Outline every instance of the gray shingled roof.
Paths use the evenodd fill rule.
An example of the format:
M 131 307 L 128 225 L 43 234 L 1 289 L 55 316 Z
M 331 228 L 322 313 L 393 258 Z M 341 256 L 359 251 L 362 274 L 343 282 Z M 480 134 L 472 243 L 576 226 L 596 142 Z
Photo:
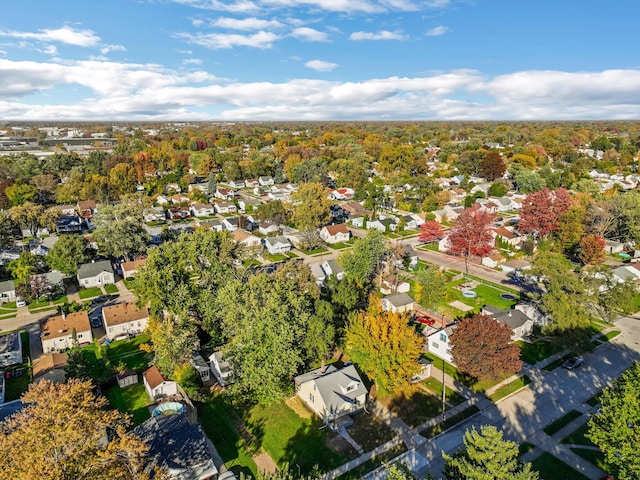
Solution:
M 319 371 L 319 376 L 315 379 L 315 383 L 317 391 L 323 400 L 327 412 L 336 412 L 340 411 L 345 402 L 353 404 L 355 399 L 368 392 L 361 378 L 352 364 L 339 370 L 327 368 L 326 373 L 322 375 L 321 369 L 296 377 L 296 383 L 306 383 L 298 381 Z
M 15 285 L 13 280 L 8 280 L 6 281 L 0 282 L 0 292 L 6 292 L 15 291 Z
M 90 278 L 94 277 L 98 275 L 103 272 L 108 272 L 112 274 L 114 273 L 112 266 L 110 261 L 106 260 L 102 261 L 96 261 L 98 262 L 84 264 L 79 266 L 78 271 L 78 279 Z

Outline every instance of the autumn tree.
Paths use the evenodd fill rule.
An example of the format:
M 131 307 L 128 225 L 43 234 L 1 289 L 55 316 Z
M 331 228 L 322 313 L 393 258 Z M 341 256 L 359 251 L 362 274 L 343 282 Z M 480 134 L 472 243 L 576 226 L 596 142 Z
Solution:
M 447 480 L 539 480 L 539 473 L 534 471 L 530 463 L 520 463 L 518 459 L 519 455 L 519 447 L 515 442 L 503 440 L 503 432 L 492 425 L 481 426 L 479 432 L 473 427 L 465 432 L 463 441 L 465 446 L 451 457 L 443 452 L 443 457 L 445 461 L 444 473 Z
M 586 265 L 590 265 L 602 263 L 606 257 L 605 247 L 606 245 L 605 239 L 599 236 L 592 234 L 587 234 L 579 241 L 579 251 L 578 256 L 581 262 Z
M 425 243 L 429 243 L 440 240 L 444 237 L 444 233 L 441 224 L 435 221 L 431 220 L 423 223 L 420 227 L 420 232 L 418 236 L 418 241 Z
M 331 201 L 328 197 L 328 190 L 319 183 L 307 183 L 299 186 L 297 191 L 292 194 L 293 210 L 293 221 L 300 230 L 304 231 L 315 230 L 321 227 L 327 223 L 331 216 L 330 209 Z
M 422 339 L 408 323 L 405 316 L 388 311 L 383 311 L 379 300 L 372 297 L 368 310 L 358 313 L 349 324 L 346 334 L 345 351 L 365 374 L 375 382 L 379 396 L 395 392 L 408 385 L 412 377 L 421 370 L 418 362 L 422 349 Z
M 25 408 L 0 423 L 0 470 L 5 478 L 51 480 L 89 478 L 99 480 L 119 479 L 126 480 L 146 480 L 150 477 L 144 471 L 148 447 L 138 436 L 125 432 L 130 420 L 115 409 L 107 409 L 107 399 L 94 394 L 92 382 L 72 379 L 63 384 L 43 380 L 31 384 L 22 398 Z M 109 432 L 108 444 L 104 444 L 105 432 Z
M 130 260 L 145 252 L 151 237 L 143 225 L 141 209 L 136 205 L 124 203 L 112 206 L 102 206 L 94 219 L 95 230 L 93 236 L 101 250 L 106 254 L 115 258 L 123 258 Z
M 424 307 L 435 310 L 447 293 L 446 278 L 440 269 L 434 265 L 425 265 L 425 267 L 419 270 L 415 276 L 415 300 Z
M 469 257 L 477 255 L 486 255 L 492 250 L 494 239 L 491 233 L 491 226 L 496 216 L 483 209 L 477 204 L 469 208 L 465 208 L 459 216 L 449 231 L 447 236 L 449 245 L 449 252 L 455 255 L 464 255 L 467 274 Z
M 109 173 L 109 183 L 114 186 L 120 194 L 134 193 L 136 187 L 135 170 L 132 165 L 125 163 L 119 163 L 112 168 Z
M 585 274 L 582 279 L 585 284 L 588 303 L 592 310 L 598 314 L 605 322 L 612 322 L 620 315 L 630 315 L 636 311 L 635 300 L 637 289 L 634 281 L 630 279 L 621 283 L 613 274 L 610 268 L 604 265 L 597 265 L 592 268 L 584 271 Z
M 255 216 L 259 221 L 269 221 L 277 225 L 281 225 L 287 223 L 290 213 L 281 200 L 274 200 L 269 202 L 259 204 L 256 209 Z
M 6 188 L 4 193 L 12 205 L 17 206 L 22 205 L 27 202 L 31 202 L 37 200 L 38 189 L 34 186 L 27 184 L 15 183 Z
M 495 380 L 520 371 L 522 367 L 522 363 L 520 359 L 520 349 L 517 344 L 511 341 L 512 331 L 510 327 L 489 316 L 482 314 L 477 314 L 472 317 L 459 321 L 450 336 L 451 354 L 456 365 L 460 370 L 482 380 L 487 379 Z
M 616 477 L 622 480 L 631 480 L 640 478 L 640 419 L 640 367 L 640 363 L 635 362 L 611 386 L 604 389 L 600 398 L 601 404 L 600 411 L 589 419 L 589 431 L 587 436 L 605 455 L 605 461 L 617 470 Z
M 479 174 L 489 182 L 502 177 L 506 171 L 506 164 L 499 152 L 487 152 L 482 160 L 480 160 L 479 169 Z
M 527 195 L 524 201 L 520 214 L 521 220 L 518 226 L 519 230 L 526 233 L 533 233 L 539 237 L 543 237 L 555 231 L 558 227 L 558 222 L 561 216 L 568 211 L 571 205 L 571 200 L 567 191 L 561 187 L 553 191 L 546 189 Z

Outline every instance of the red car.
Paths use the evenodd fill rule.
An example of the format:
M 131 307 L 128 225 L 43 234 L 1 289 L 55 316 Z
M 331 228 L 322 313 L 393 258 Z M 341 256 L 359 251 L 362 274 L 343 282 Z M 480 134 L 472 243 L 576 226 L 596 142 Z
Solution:
M 435 324 L 435 320 L 433 318 L 425 316 L 416 316 L 415 319 L 416 322 L 431 326 Z

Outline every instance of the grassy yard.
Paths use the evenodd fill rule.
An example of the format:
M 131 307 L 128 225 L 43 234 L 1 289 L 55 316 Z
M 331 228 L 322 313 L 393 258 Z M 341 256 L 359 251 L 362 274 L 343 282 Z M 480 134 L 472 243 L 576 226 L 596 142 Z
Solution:
M 520 389 L 531 383 L 531 379 L 525 375 L 508 384 L 501 387 L 488 397 L 491 401 L 495 402 Z
M 118 293 L 118 289 L 116 285 L 114 284 L 108 284 L 104 286 L 104 289 L 107 294 L 113 294 Z
M 442 384 L 443 383 L 432 377 L 431 377 L 422 382 L 427 388 L 433 392 L 440 398 L 442 397 Z M 454 406 L 459 404 L 465 401 L 465 398 L 460 395 L 448 387 L 446 387 L 446 391 L 445 396 L 446 401 L 454 405 Z
M 415 387 L 412 387 L 392 397 L 390 396 L 378 398 L 380 402 L 384 405 L 393 413 L 402 419 L 408 425 L 413 428 L 442 413 L 442 404 L 441 399 L 434 395 L 431 395 Z
M 570 353 L 556 360 L 555 360 L 544 367 L 543 366 L 542 370 L 550 372 L 560 367 L 567 359 L 572 357 L 573 355 Z
M 575 410 L 571 410 L 566 414 L 553 422 L 543 429 L 543 430 L 547 435 L 552 436 L 574 420 L 582 416 L 581 412 Z
M 606 472 L 612 472 L 613 468 L 608 464 L 606 462 L 604 453 L 598 450 L 587 449 L 579 448 L 571 448 L 570 450 L 590 463 L 596 466 L 602 470 Z
M 102 290 L 98 287 L 89 287 L 91 288 L 82 289 L 78 292 L 80 299 L 84 300 L 102 295 Z
M 551 339 L 539 339 L 531 343 L 520 341 L 515 342 L 521 347 L 521 360 L 527 364 L 534 365 L 550 356 L 563 350 L 565 346 L 559 341 Z
M 368 473 L 376 469 L 385 463 L 407 451 L 404 443 L 400 443 L 399 445 L 376 457 L 365 462 L 351 471 L 339 476 L 336 480 L 358 480 Z
M 541 480 L 554 480 L 558 479 L 575 480 L 589 480 L 588 478 L 577 471 L 548 452 L 545 452 L 532 462 L 533 468 L 539 472 Z
M 349 433 L 354 440 L 362 447 L 365 452 L 368 452 L 392 439 L 395 435 L 393 431 L 386 426 L 386 424 L 373 415 L 362 412 L 352 417 L 354 421 L 353 425 L 348 428 Z
M 560 443 L 567 444 L 583 445 L 590 446 L 595 446 L 585 435 L 588 433 L 589 429 L 588 423 L 586 423 L 580 427 L 573 432 L 562 439 Z
M 148 406 L 154 403 L 150 400 L 142 383 L 124 388 L 116 386 L 110 388 L 103 392 L 109 401 L 111 407 L 124 413 L 128 413 L 132 415 L 133 427 L 142 423 L 150 417 Z
M 328 252 L 327 248 L 319 247 L 314 249 L 308 250 L 300 248 L 298 249 L 301 251 L 305 254 L 308 255 L 314 255 Z
M 19 399 L 22 394 L 27 391 L 29 385 L 32 381 L 32 372 L 27 362 L 10 369 L 11 371 L 18 370 L 22 371 L 22 376 L 5 378 L 5 402 Z M 23 362 L 30 358 L 30 353 L 29 334 L 25 331 L 21 331 L 20 336 L 22 344 L 22 352 Z M 9 333 L 11 332 L 3 332 L 3 334 Z
M 127 279 L 123 279 L 123 282 L 125 286 L 129 291 L 133 292 L 134 290 L 134 280 L 133 278 L 129 278 Z
M 458 381 L 462 384 L 470 388 L 474 391 L 480 393 L 497 384 L 509 376 L 493 380 L 480 380 L 476 378 L 459 371 L 456 367 L 444 361 L 444 369 L 446 374 Z M 421 355 L 430 360 L 435 368 L 442 370 L 443 366 L 443 360 L 440 358 L 428 352 Z
M 527 442 L 524 442 L 518 446 L 519 453 L 519 457 L 530 451 L 534 449 L 536 447 L 532 444 Z
M 270 262 L 274 263 L 279 262 L 285 260 L 289 258 L 287 255 L 283 254 L 268 254 L 267 257 L 268 258 Z
M 427 438 L 431 438 L 441 433 L 466 419 L 467 418 L 474 415 L 480 411 L 476 405 L 472 405 L 461 412 L 449 417 L 449 415 L 443 422 L 428 428 L 421 434 Z
M 284 403 L 276 403 L 269 406 L 254 405 L 234 408 L 225 398 L 223 394 L 218 394 L 210 402 L 199 407 L 199 416 L 206 433 L 216 446 L 222 458 L 232 466 L 234 471 L 256 472 L 256 468 L 251 458 L 262 450 L 266 451 L 278 465 L 299 465 L 302 474 L 309 474 L 317 464 L 321 472 L 329 471 L 347 461 L 349 457 L 330 449 L 327 444 L 334 435 L 326 429 L 319 429 L 323 425 L 316 417 L 302 418 Z
M 351 239 L 349 242 L 343 243 L 345 242 L 341 242 L 335 243 L 330 245 L 331 248 L 336 250 L 340 250 L 352 247 L 353 246 L 353 242 Z
M 88 360 L 92 374 L 96 378 L 101 378 L 105 372 L 105 360 L 108 359 L 114 366 L 121 362 L 125 364 L 126 368 L 140 372 L 148 367 L 148 353 L 141 351 L 138 347 L 143 343 L 149 341 L 150 337 L 148 333 L 144 333 L 130 340 L 119 340 L 107 345 L 102 345 L 99 350 L 95 344 L 93 344 L 82 347 L 86 359 Z

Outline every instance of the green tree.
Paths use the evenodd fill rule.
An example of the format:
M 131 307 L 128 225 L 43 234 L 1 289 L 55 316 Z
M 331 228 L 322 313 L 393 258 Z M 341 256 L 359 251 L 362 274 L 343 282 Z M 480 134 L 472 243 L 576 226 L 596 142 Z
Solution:
M 6 187 L 5 194 L 11 204 L 15 206 L 22 205 L 26 202 L 30 202 L 36 200 L 37 198 L 38 189 L 34 186 L 26 184 L 14 183 L 13 185 Z
M 521 170 L 514 176 L 514 181 L 519 191 L 522 193 L 528 194 L 542 190 L 546 187 L 546 181 L 538 173 L 527 170 Z
M 338 257 L 338 262 L 343 267 L 346 276 L 354 281 L 360 288 L 364 290 L 368 289 L 373 279 L 382 265 L 382 260 L 388 255 L 389 251 L 385 244 L 385 239 L 384 234 L 375 229 L 367 230 L 366 236 L 355 240 L 352 249 L 344 252 Z
M 635 282 L 628 280 L 622 283 L 617 280 L 608 266 L 599 266 L 592 270 L 587 271 L 583 279 L 587 289 L 587 297 L 589 306 L 606 322 L 613 322 L 620 315 L 629 315 L 635 312 L 636 308 L 635 303 L 635 297 L 637 293 Z
M 521 464 L 518 460 L 519 453 L 517 443 L 503 439 L 503 433 L 494 426 L 481 426 L 479 432 L 473 427 L 465 432 L 464 439 L 464 448 L 452 456 L 442 453 L 446 463 L 443 474 L 449 480 L 539 480 L 539 472 L 533 471 L 530 463 Z
M 19 258 L 10 262 L 7 267 L 18 283 L 26 283 L 31 275 L 35 274 L 37 265 L 36 259 L 34 255 L 27 251 L 22 251 Z
M 14 221 L 8 213 L 4 211 L 0 211 L 0 247 L 4 247 L 11 246 L 15 244 L 14 235 L 18 227 L 17 223 Z
M 256 218 L 260 221 L 270 221 L 277 225 L 281 225 L 287 223 L 290 213 L 281 200 L 275 200 L 265 203 L 258 204 L 255 214 Z
M 636 362 L 623 373 L 611 386 L 604 389 L 601 398 L 601 406 L 599 412 L 591 417 L 589 421 L 589 432 L 586 436 L 605 453 L 605 461 L 616 468 L 617 472 L 616 477 L 622 480 L 632 480 L 640 478 L 640 413 L 640 363 Z
M 141 349 L 155 354 L 152 362 L 166 376 L 173 377 L 177 369 L 189 362 L 194 352 L 200 348 L 197 325 L 189 317 L 182 315 L 174 315 L 169 312 L 150 316 L 148 324 L 148 330 L 151 336 L 151 345 L 144 344 Z
M 387 199 L 387 195 L 384 189 L 384 182 L 379 177 L 375 177 L 372 182 L 365 182 L 363 186 L 356 192 L 356 198 L 364 200 L 363 204 L 365 208 L 372 210 L 372 218 L 376 219 L 378 210 L 382 207 L 386 205 Z
M 234 369 L 234 382 L 232 389 L 240 396 L 264 404 L 268 404 L 290 393 L 292 378 L 304 363 L 305 358 L 313 357 L 313 352 L 319 353 L 326 349 L 305 343 L 305 339 L 316 331 L 310 332 L 316 302 L 319 297 L 319 290 L 308 267 L 290 261 L 271 275 L 261 273 L 250 277 L 244 282 L 233 280 L 220 289 L 215 307 L 221 317 L 225 337 L 228 342 L 228 358 Z M 311 350 L 305 352 L 305 346 Z
M 504 182 L 498 181 L 493 183 L 492 183 L 487 192 L 489 196 L 497 197 L 501 197 L 507 194 L 508 190 L 508 188 L 505 184 Z
M 123 203 L 115 206 L 102 206 L 94 219 L 95 230 L 93 236 L 102 252 L 114 258 L 124 257 L 127 261 L 133 259 L 136 255 L 146 252 L 148 244 L 151 238 L 149 234 L 145 229 L 142 221 L 141 208 Z
M 415 280 L 415 300 L 424 307 L 435 310 L 446 294 L 447 290 L 446 281 L 445 277 L 439 268 L 433 265 L 427 265 L 417 272 Z
M 615 237 L 624 242 L 629 242 L 634 241 L 640 244 L 640 190 L 636 190 L 615 196 L 612 201 L 613 204 L 612 213 L 615 220 Z
M 136 177 L 134 168 L 131 164 L 123 163 L 119 163 L 112 168 L 109 173 L 109 181 L 117 190 L 121 194 L 133 193 L 136 188 Z
M 297 191 L 292 194 L 293 210 L 293 214 L 292 218 L 299 230 L 306 231 L 315 230 L 323 226 L 329 221 L 331 214 L 329 208 L 332 202 L 328 197 L 328 190 L 319 183 L 307 183 L 299 186 Z
M 78 265 L 85 263 L 89 260 L 91 255 L 88 250 L 88 242 L 82 236 L 70 234 L 60 235 L 58 240 L 53 246 L 47 255 L 46 260 L 48 266 L 52 269 L 58 270 L 63 273 L 70 276 L 75 277 L 78 269 Z
M 73 347 L 67 354 L 67 363 L 64 369 L 65 373 L 65 381 L 74 378 L 82 381 L 91 380 L 92 378 L 89 364 L 82 350 L 77 347 Z
M 587 301 L 585 293 L 585 287 L 575 272 L 572 263 L 559 253 L 547 252 L 538 252 L 533 261 L 533 267 L 530 274 L 538 279 L 546 292 L 539 296 L 539 306 L 542 312 L 548 315 L 551 319 L 551 323 L 543 328 L 545 332 L 559 332 L 586 327 L 589 322 L 589 315 L 585 308 Z
M 396 392 L 409 384 L 412 377 L 421 370 L 418 362 L 422 349 L 422 339 L 408 323 L 404 316 L 391 312 L 382 311 L 380 301 L 372 297 L 369 308 L 366 312 L 360 312 L 351 321 L 346 331 L 345 351 L 365 374 L 375 382 L 378 394 L 383 395 Z
M 26 226 L 32 237 L 36 237 L 38 231 L 42 224 L 42 219 L 45 212 L 45 207 L 31 202 L 27 202 L 20 205 L 12 207 L 9 211 L 10 217 L 18 224 Z

